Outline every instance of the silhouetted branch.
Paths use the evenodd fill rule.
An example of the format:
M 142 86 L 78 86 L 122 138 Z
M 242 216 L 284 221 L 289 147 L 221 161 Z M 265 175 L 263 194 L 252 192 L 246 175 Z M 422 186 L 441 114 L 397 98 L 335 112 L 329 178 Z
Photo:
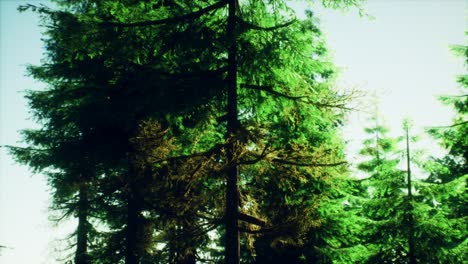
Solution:
M 241 84 L 241 87 L 244 88 L 258 90 L 267 92 L 277 96 L 283 97 L 289 99 L 300 99 L 308 97 L 306 96 L 292 96 L 273 90 L 274 89 L 270 86 L 266 86 L 247 84 Z
M 273 31 L 282 28 L 286 27 L 296 22 L 296 19 L 294 19 L 285 23 L 270 27 L 264 27 L 253 24 L 242 19 L 238 17 L 236 17 L 237 22 L 243 26 L 247 27 L 248 29 L 266 31 Z
M 183 155 L 175 156 L 164 159 L 156 160 L 155 163 L 163 162 L 168 161 L 174 161 L 186 159 L 196 157 L 206 157 L 211 155 L 215 153 L 228 145 L 229 144 L 216 144 L 214 147 L 206 151 L 193 153 L 187 155 Z
M 221 8 L 227 4 L 227 0 L 222 0 L 222 1 L 202 9 L 198 11 L 183 15 L 179 16 L 162 19 L 156 20 L 136 22 L 127 23 L 113 22 L 103 22 L 102 25 L 110 26 L 123 27 L 132 27 L 149 26 L 160 25 L 164 24 L 177 23 L 186 20 L 194 19 L 198 18 L 211 11 Z
M 267 147 L 266 145 L 262 152 L 256 159 L 250 160 L 244 160 L 237 163 L 240 165 L 251 165 L 259 162 L 267 156 L 266 150 L 268 149 L 268 145 Z
M 272 159 L 272 162 L 288 165 L 300 166 L 309 167 L 330 167 L 342 165 L 347 164 L 349 163 L 347 161 L 343 161 L 332 163 L 317 163 L 309 162 L 311 163 L 305 162 L 298 162 L 290 160 L 275 158 L 276 159 Z
M 248 223 L 263 227 L 266 226 L 266 221 L 255 217 L 250 215 L 249 215 L 239 212 L 238 215 L 239 220 L 244 221 Z
M 352 110 L 352 108 L 346 106 L 345 102 L 339 103 L 332 103 L 334 102 L 328 103 L 315 102 L 308 100 L 310 101 L 306 101 L 306 103 L 313 105 L 317 107 L 330 108 L 338 108 L 346 110 Z
M 466 124 L 468 124 L 468 120 L 466 121 L 464 121 L 456 123 L 451 125 L 445 126 L 440 126 L 430 127 L 433 129 L 439 129 L 450 128 Z

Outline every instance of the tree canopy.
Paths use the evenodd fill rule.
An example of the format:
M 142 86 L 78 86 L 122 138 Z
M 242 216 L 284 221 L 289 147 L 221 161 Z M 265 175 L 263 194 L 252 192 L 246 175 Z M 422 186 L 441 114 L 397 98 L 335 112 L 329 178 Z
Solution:
M 408 263 L 408 241 L 414 241 L 416 259 L 421 263 L 459 260 L 466 245 L 466 196 L 461 189 L 466 180 L 465 97 L 446 99 L 455 106 L 459 114 L 453 126 L 432 132 L 449 150 L 448 157 L 433 160 L 426 165 L 431 174 L 426 181 L 415 184 L 422 195 L 413 199 L 411 193 L 410 163 L 408 146 L 408 177 L 399 166 L 398 141 L 386 136 L 387 129 L 378 123 L 366 129 L 370 137 L 364 142 L 361 154 L 369 158 L 357 166 L 368 175 L 364 180 L 353 177 L 344 151 L 345 143 L 340 133 L 353 94 L 339 92 L 334 85 L 336 70 L 327 53 L 326 45 L 316 17 L 309 9 L 302 20 L 284 0 L 265 1 L 251 0 L 190 1 L 168 0 L 161 1 L 57 0 L 57 9 L 28 4 L 18 7 L 20 11 L 32 10 L 40 15 L 44 29 L 45 57 L 41 64 L 28 67 L 29 75 L 48 85 L 44 90 L 29 90 L 26 95 L 32 115 L 41 127 L 21 131 L 27 147 L 9 147 L 16 160 L 46 176 L 53 196 L 51 208 L 59 214 L 58 219 L 77 218 L 77 230 L 69 236 L 72 246 L 63 259 L 78 263 L 180 263 Z M 333 8 L 360 7 L 357 0 L 329 1 L 322 4 Z M 432 257 L 422 251 L 436 240 L 441 249 Z M 446 230 L 443 238 L 441 232 L 424 232 L 437 229 Z M 466 85 L 466 76 L 459 79 Z M 434 200 L 443 205 L 430 204 Z

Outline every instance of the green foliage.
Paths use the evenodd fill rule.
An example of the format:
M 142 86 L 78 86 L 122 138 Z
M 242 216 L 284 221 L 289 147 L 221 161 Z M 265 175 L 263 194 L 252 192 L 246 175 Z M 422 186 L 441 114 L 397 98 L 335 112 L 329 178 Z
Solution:
M 427 244 L 433 253 L 426 261 L 436 263 L 453 263 L 464 262 L 467 258 L 468 224 L 466 212 L 467 212 L 468 196 L 466 191 L 468 179 L 468 168 L 467 164 L 468 156 L 468 143 L 466 135 L 468 131 L 467 119 L 468 103 L 466 92 L 468 86 L 467 75 L 462 75 L 458 79 L 462 92 L 460 96 L 447 96 L 441 97 L 442 102 L 454 108 L 456 115 L 451 126 L 433 128 L 428 131 L 448 151 L 447 155 L 441 158 L 432 157 L 424 166 L 429 175 L 426 181 L 427 188 L 425 190 L 426 196 L 431 204 L 430 210 L 428 210 L 429 220 L 424 227 L 428 232 L 426 241 L 430 241 L 434 246 Z M 459 45 L 452 49 L 467 62 L 468 57 L 467 46 Z
M 326 262 L 338 254 L 335 249 L 354 246 L 357 237 L 336 238 L 358 228 L 360 221 L 344 221 L 339 218 L 351 216 L 353 210 L 343 211 L 343 199 L 353 191 L 356 186 L 347 180 L 342 141 L 337 131 L 342 121 L 348 97 L 332 89 L 333 65 L 327 60 L 325 45 L 315 17 L 309 11 L 305 20 L 298 20 L 285 1 L 239 1 L 234 39 L 226 36 L 226 3 L 213 1 L 131 1 L 59 0 L 59 11 L 27 4 L 19 10 L 31 9 L 41 16 L 45 32 L 46 57 L 41 65 L 28 67 L 31 77 L 48 84 L 45 90 L 27 92 L 27 97 L 33 115 L 41 129 L 22 131 L 27 148 L 12 148 L 12 152 L 19 161 L 46 175 L 54 195 L 54 208 L 61 210 L 64 216 L 78 216 L 79 222 L 76 237 L 86 246 L 77 248 L 76 263 L 190 263 L 196 258 L 219 261 L 225 232 L 221 226 L 225 217 L 225 177 L 229 151 L 239 169 L 240 212 L 257 220 L 257 224 L 241 220 L 243 262 L 267 263 L 276 260 L 307 263 L 314 261 Z M 228 52 L 226 48 L 234 40 L 237 51 L 238 132 L 227 134 L 226 116 Z M 358 1 L 326 1 L 333 7 L 342 7 Z M 86 255 L 86 260 L 77 260 L 80 254 Z M 362 259 L 358 249 L 355 259 Z
M 363 142 L 363 147 L 359 153 L 368 159 L 359 164 L 358 168 L 366 173 L 367 178 L 363 181 L 366 191 L 363 196 L 368 198 L 362 205 L 362 209 L 361 214 L 368 219 L 365 229 L 367 234 L 363 243 L 369 250 L 369 255 L 365 263 L 400 263 L 407 253 L 405 239 L 405 225 L 407 210 L 408 200 L 404 197 L 402 189 L 406 188 L 405 179 L 405 172 L 401 170 L 397 167 L 400 161 L 400 157 L 398 149 L 398 139 L 394 139 L 387 136 L 388 130 L 387 128 L 379 124 L 377 114 L 370 120 L 375 124 L 364 131 L 369 134 L 369 138 Z

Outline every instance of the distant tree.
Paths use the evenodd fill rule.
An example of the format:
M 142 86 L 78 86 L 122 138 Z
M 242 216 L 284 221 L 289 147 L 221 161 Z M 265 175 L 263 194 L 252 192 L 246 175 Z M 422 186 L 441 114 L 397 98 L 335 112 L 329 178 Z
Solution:
M 363 142 L 364 146 L 359 153 L 368 159 L 358 165 L 358 168 L 367 174 L 368 176 L 363 182 L 367 188 L 369 200 L 363 204 L 363 213 L 369 220 L 366 233 L 368 234 L 367 243 L 375 252 L 369 259 L 368 263 L 402 263 L 406 261 L 407 250 L 406 235 L 404 231 L 406 204 L 402 189 L 406 188 L 405 181 L 405 172 L 397 167 L 400 162 L 400 157 L 398 147 L 398 139 L 389 138 L 387 135 L 388 129 L 379 123 L 379 119 L 377 114 L 370 120 L 375 124 L 364 131 L 369 134 L 369 138 Z
M 367 238 L 362 243 L 375 252 L 368 256 L 367 263 L 456 263 L 462 260 L 465 256 L 462 249 L 466 243 L 466 219 L 458 216 L 454 217 L 453 210 L 457 210 L 458 199 L 463 199 L 463 187 L 466 183 L 466 175 L 459 179 L 444 183 L 440 180 L 433 181 L 433 174 L 427 180 L 412 179 L 412 168 L 423 164 L 434 172 L 441 168 L 432 162 L 427 163 L 416 156 L 417 151 L 410 146 L 415 137 L 410 135 L 410 126 L 408 122 L 404 123 L 405 137 L 405 151 L 399 151 L 397 147 L 398 139 L 391 139 L 385 136 L 387 130 L 376 122 L 376 125 L 365 130 L 373 136 L 365 141 L 361 154 L 372 158 L 360 164 L 358 168 L 371 175 L 362 182 L 367 186 L 368 194 L 368 201 L 363 203 L 362 214 L 369 219 L 366 232 Z M 406 170 L 399 169 L 400 160 L 405 162 Z M 456 204 L 450 204 L 450 200 L 456 200 Z
M 448 152 L 443 158 L 432 157 L 430 161 L 425 164 L 425 168 L 429 175 L 425 182 L 427 186 L 424 190 L 430 207 L 428 219 L 423 228 L 427 231 L 425 241 L 427 247 L 431 253 L 427 255 L 424 261 L 434 263 L 461 263 L 467 259 L 468 233 L 467 209 L 468 197 L 466 190 L 468 182 L 468 143 L 467 139 L 468 127 L 468 97 L 465 92 L 468 87 L 468 75 L 464 74 L 457 78 L 462 91 L 460 95 L 440 97 L 443 103 L 452 106 L 456 114 L 452 125 L 441 127 L 434 127 L 428 131 Z M 459 45 L 452 47 L 456 53 L 464 58 L 466 65 L 468 61 L 468 46 Z

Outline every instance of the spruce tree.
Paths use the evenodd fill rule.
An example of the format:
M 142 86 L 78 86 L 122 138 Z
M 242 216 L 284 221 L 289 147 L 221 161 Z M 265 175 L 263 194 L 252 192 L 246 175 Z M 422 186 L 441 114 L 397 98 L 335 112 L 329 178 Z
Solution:
M 374 252 L 369 259 L 368 263 L 401 263 L 405 262 L 407 251 L 407 243 L 405 243 L 405 219 L 406 205 L 405 198 L 402 191 L 406 186 L 405 181 L 405 172 L 398 168 L 400 157 L 398 149 L 398 139 L 394 139 L 387 136 L 388 129 L 379 123 L 379 119 L 376 114 L 371 120 L 375 123 L 364 131 L 369 134 L 369 138 L 363 142 L 364 146 L 359 153 L 368 159 L 358 165 L 359 169 L 366 173 L 367 177 L 363 182 L 367 188 L 369 200 L 363 204 L 363 213 L 369 220 L 367 227 L 368 240 L 367 243 Z
M 424 166 L 429 175 L 425 181 L 427 186 L 424 190 L 427 197 L 429 210 L 428 219 L 423 228 L 427 231 L 425 239 L 426 247 L 431 249 L 432 254 L 427 255 L 424 261 L 435 263 L 461 263 L 468 258 L 466 251 L 468 240 L 467 204 L 468 200 L 466 189 L 468 178 L 467 154 L 468 144 L 466 135 L 468 131 L 467 116 L 468 102 L 466 92 L 468 85 L 468 75 L 464 74 L 458 77 L 461 93 L 455 96 L 446 96 L 440 97 L 443 103 L 452 107 L 455 111 L 455 116 L 452 125 L 441 127 L 434 127 L 429 130 L 430 135 L 437 140 L 442 147 L 447 150 L 447 154 L 441 158 L 433 156 Z M 464 45 L 457 45 L 452 48 L 458 55 L 464 58 L 466 65 L 468 62 L 468 47 Z
M 31 92 L 30 103 L 38 120 L 44 123 L 44 129 L 29 132 L 25 139 L 48 155 L 54 155 L 40 170 L 47 168 L 59 169 L 63 175 L 83 175 L 75 172 L 68 161 L 73 160 L 79 168 L 91 169 L 91 176 L 79 177 L 79 182 L 92 187 L 89 191 L 76 187 L 68 192 L 81 197 L 77 202 L 91 200 L 90 207 L 82 206 L 84 212 L 93 207 L 93 216 L 101 230 L 92 237 L 97 239 L 90 257 L 93 263 L 127 263 L 150 262 L 160 257 L 154 241 L 159 240 L 167 252 L 162 261 L 193 262 L 198 248 L 208 244 L 206 232 L 224 222 L 223 229 L 216 229 L 217 236 L 222 239 L 226 263 L 239 263 L 240 230 L 251 225 L 261 226 L 260 232 L 281 227 L 290 220 L 300 228 L 299 232 L 293 230 L 293 238 L 309 229 L 313 210 L 318 204 L 309 191 L 324 192 L 316 175 L 337 174 L 331 171 L 312 169 L 342 164 L 341 147 L 335 131 L 342 118 L 336 109 L 345 108 L 346 99 L 321 80 L 329 78 L 332 72 L 331 64 L 323 60 L 323 45 L 311 15 L 304 21 L 298 20 L 283 0 L 266 4 L 260 1 L 132 1 L 58 1 L 62 9 L 56 10 L 31 5 L 23 7 L 37 10 L 42 16 L 48 29 L 46 33 L 47 63 L 29 68 L 32 76 L 51 85 L 44 91 Z M 270 204 L 257 210 L 252 204 L 259 204 L 268 188 L 267 177 L 284 175 L 284 184 L 278 178 L 272 182 L 272 189 L 284 189 L 277 198 L 289 214 L 283 219 L 276 214 L 268 216 Z M 43 162 L 40 156 L 34 156 L 36 149 L 31 148 L 15 154 L 28 164 Z M 61 151 L 75 142 L 78 159 Z M 69 180 L 61 176 L 54 190 L 66 189 Z M 77 255 L 86 248 L 87 243 L 80 243 Z M 331 1 L 332 5 L 348 4 L 348 1 Z M 65 204 L 66 195 L 62 195 L 58 205 Z M 249 171 L 264 171 L 262 177 Z M 40 141 L 46 134 L 57 135 Z M 308 201 L 305 205 L 297 204 L 302 199 Z M 287 192 L 295 192 L 291 201 Z M 302 209 L 312 213 L 300 215 Z M 55 148 L 64 155 L 55 155 Z

